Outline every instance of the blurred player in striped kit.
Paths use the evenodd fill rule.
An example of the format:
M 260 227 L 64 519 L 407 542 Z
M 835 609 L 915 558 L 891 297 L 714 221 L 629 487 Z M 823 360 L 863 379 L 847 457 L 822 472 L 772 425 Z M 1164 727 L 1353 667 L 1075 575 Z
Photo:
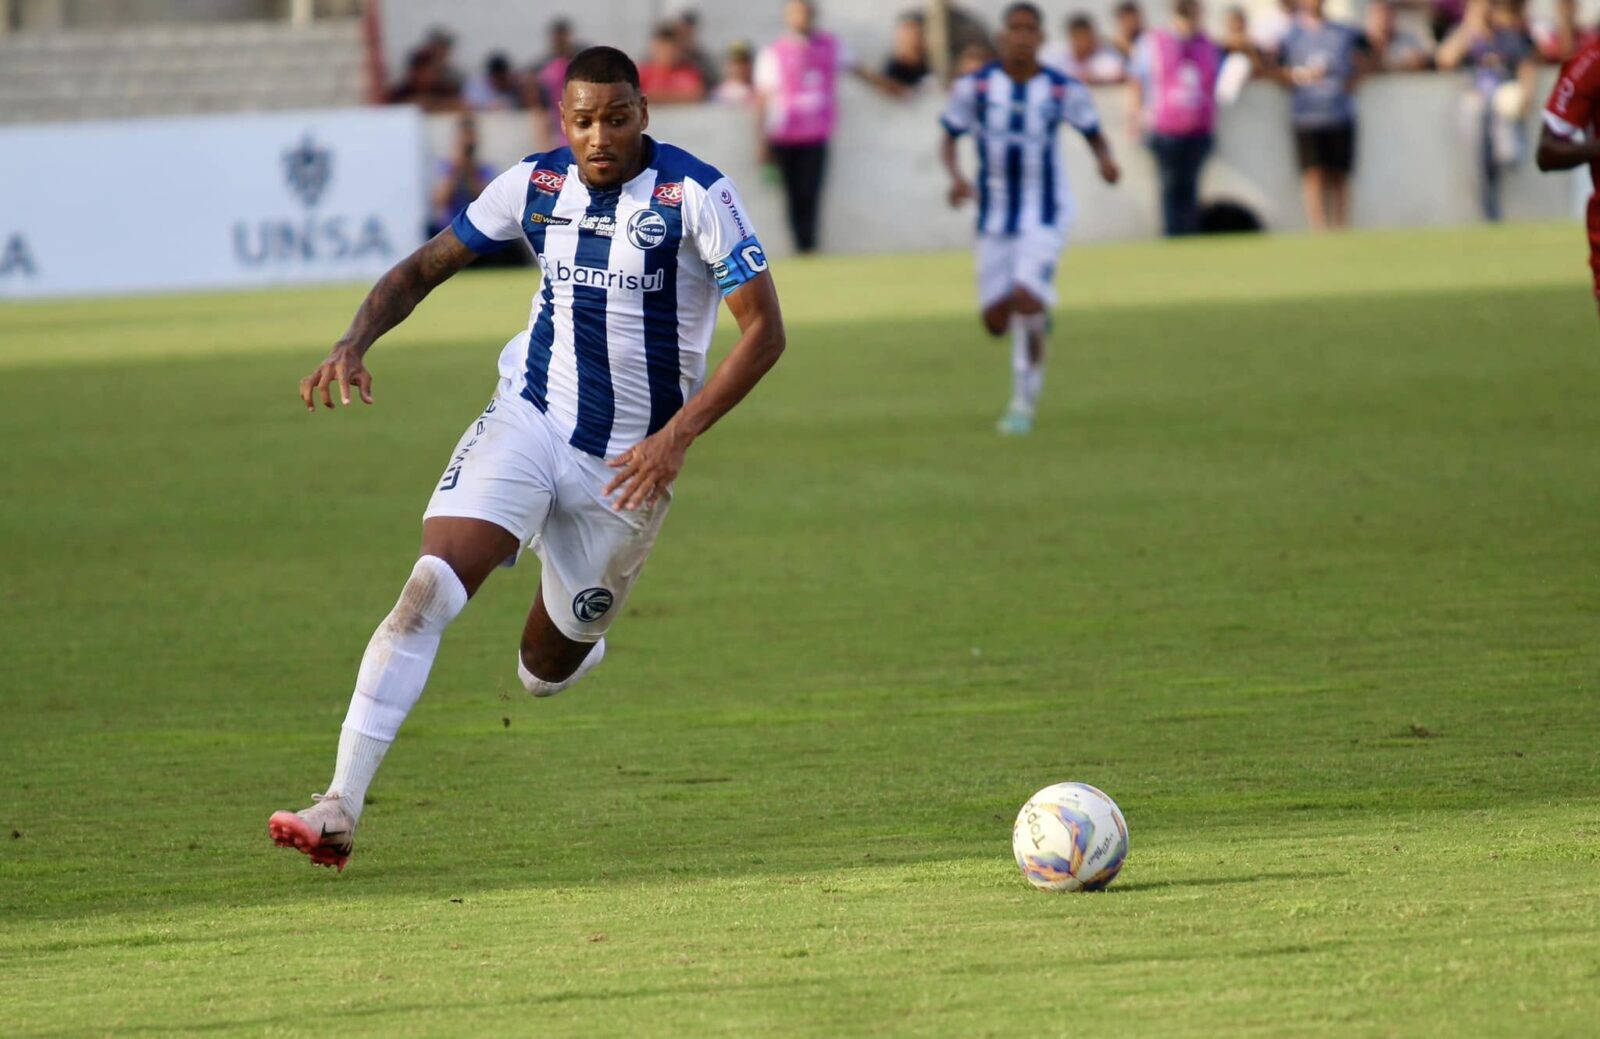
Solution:
M 982 321 L 992 336 L 1012 332 L 1013 399 L 997 426 L 1002 435 L 1023 435 L 1031 432 L 1044 375 L 1050 308 L 1056 303 L 1055 272 L 1075 210 L 1057 145 L 1057 131 L 1063 122 L 1080 132 L 1094 152 L 1101 177 L 1111 185 L 1121 177 L 1087 86 L 1038 62 L 1043 35 L 1041 10 L 1033 3 L 1014 3 L 1006 9 L 998 38 L 999 60 L 957 80 L 941 121 L 946 133 L 941 154 L 951 182 L 949 197 L 952 207 L 976 197 L 978 213 L 976 254 Z M 975 184 L 961 173 L 956 141 L 968 133 L 974 135 L 979 165 Z

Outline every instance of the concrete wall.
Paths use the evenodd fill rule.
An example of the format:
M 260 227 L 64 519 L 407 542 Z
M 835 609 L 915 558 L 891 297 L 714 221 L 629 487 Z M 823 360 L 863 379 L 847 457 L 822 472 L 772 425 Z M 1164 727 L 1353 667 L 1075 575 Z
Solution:
M 934 91 L 908 102 L 890 102 L 851 82 L 846 88 L 845 114 L 834 149 L 824 212 L 823 247 L 835 252 L 888 252 L 961 247 L 970 242 L 972 211 L 952 212 L 944 202 L 945 178 L 938 161 L 940 96 Z M 1461 128 L 1459 114 L 1466 81 L 1456 76 L 1417 75 L 1384 78 L 1364 86 L 1353 207 L 1355 223 L 1368 228 L 1468 224 L 1479 219 L 1475 146 Z M 1250 205 L 1273 231 L 1304 230 L 1285 94 L 1273 85 L 1256 83 L 1223 115 L 1217 152 L 1206 170 L 1202 191 L 1207 198 L 1229 197 Z M 1088 149 L 1074 136 L 1065 141 L 1068 174 L 1079 203 L 1075 240 L 1107 240 L 1154 236 L 1159 228 L 1154 169 L 1144 148 L 1125 134 L 1121 91 L 1108 88 L 1098 93 L 1102 116 L 1126 171 L 1123 183 L 1112 189 L 1097 180 Z M 753 121 L 747 112 L 706 106 L 659 107 L 652 115 L 652 134 L 693 151 L 728 174 L 738 183 L 769 251 L 782 254 L 788 247 L 779 190 L 764 180 L 757 162 Z M 1553 219 L 1575 215 L 1582 174 L 1541 176 L 1529 161 L 1508 175 L 1504 195 L 1508 219 Z M 481 118 L 480 129 L 486 159 L 500 168 L 535 148 L 531 119 L 518 113 Z M 430 145 L 436 155 L 447 151 L 453 128 L 452 117 L 433 117 L 428 126 Z M 976 166 L 969 147 L 965 152 L 966 169 Z

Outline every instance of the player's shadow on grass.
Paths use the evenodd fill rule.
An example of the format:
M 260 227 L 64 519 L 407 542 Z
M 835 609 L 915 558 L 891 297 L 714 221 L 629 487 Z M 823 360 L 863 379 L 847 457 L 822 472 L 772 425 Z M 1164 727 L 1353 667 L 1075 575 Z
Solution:
M 1200 887 L 1226 886 L 1276 881 L 1327 879 L 1348 875 L 1341 871 L 1323 870 L 1324 871 L 1278 872 L 1269 872 L 1226 877 L 1176 878 L 1145 881 L 1132 880 L 1115 883 L 1104 892 L 1108 894 L 1126 894 L 1170 888 L 1186 889 Z

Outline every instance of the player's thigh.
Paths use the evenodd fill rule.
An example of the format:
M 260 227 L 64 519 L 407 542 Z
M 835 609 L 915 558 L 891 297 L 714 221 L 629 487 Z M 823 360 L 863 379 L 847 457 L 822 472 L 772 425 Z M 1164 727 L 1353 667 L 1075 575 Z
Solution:
M 975 259 L 980 309 L 986 310 L 1008 299 L 1014 283 L 1014 272 L 1018 239 L 1014 236 L 980 234 L 975 244 Z
M 589 493 L 567 493 L 565 487 L 552 508 L 536 547 L 541 561 L 541 598 L 551 622 L 566 638 L 580 642 L 595 642 L 606 633 L 622 608 L 654 546 L 671 502 L 667 494 L 648 507 L 624 514 Z
M 1056 274 L 1065 245 L 1064 235 L 1056 229 L 1040 228 L 1019 237 L 1016 253 L 1014 288 L 1031 301 L 1017 308 L 1024 312 L 1052 308 L 1057 302 Z
M 503 551 L 494 563 L 513 562 L 519 548 L 542 529 L 550 510 L 555 488 L 553 450 L 550 434 L 534 408 L 511 393 L 505 382 L 482 414 L 469 425 L 454 450 L 424 512 L 425 545 L 457 545 L 462 552 L 484 543 L 484 551 Z M 507 536 L 491 538 L 483 532 L 486 526 L 500 529 Z

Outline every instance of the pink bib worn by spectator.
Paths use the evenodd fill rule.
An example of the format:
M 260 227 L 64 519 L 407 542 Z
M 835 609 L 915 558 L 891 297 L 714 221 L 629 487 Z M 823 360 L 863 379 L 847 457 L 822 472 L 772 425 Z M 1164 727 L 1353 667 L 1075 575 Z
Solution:
M 768 137 L 776 144 L 813 144 L 825 142 L 832 136 L 837 116 L 837 82 L 841 50 L 837 38 L 820 30 L 804 38 L 788 34 L 769 46 L 777 74 L 769 109 Z
M 1201 33 L 1184 39 L 1166 30 L 1150 30 L 1151 64 L 1149 88 L 1152 96 L 1148 128 L 1159 135 L 1184 136 L 1212 133 L 1216 118 L 1215 86 L 1222 56 L 1215 44 Z

